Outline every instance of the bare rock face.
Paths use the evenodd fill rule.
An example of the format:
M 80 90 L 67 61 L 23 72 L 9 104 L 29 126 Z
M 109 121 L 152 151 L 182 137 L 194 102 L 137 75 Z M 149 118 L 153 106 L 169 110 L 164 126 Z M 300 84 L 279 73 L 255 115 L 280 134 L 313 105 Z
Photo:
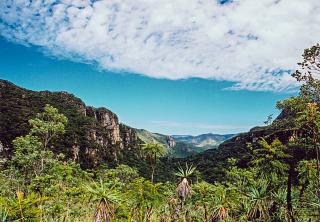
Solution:
M 172 136 L 167 136 L 166 139 L 167 143 L 170 148 L 172 148 L 176 146 L 176 142 Z
M 0 140 L 0 157 L 4 156 L 1 154 L 3 154 L 5 150 L 3 145 Z
M 47 103 L 55 107 L 68 118 L 68 123 L 66 127 L 66 133 L 51 145 L 55 148 L 54 152 L 65 154 L 66 158 L 71 159 L 79 163 L 85 168 L 92 168 L 104 163 L 113 163 L 118 161 L 120 155 L 123 159 L 125 151 L 138 149 L 141 141 L 137 136 L 135 130 L 128 126 L 120 124 L 116 114 L 105 108 L 95 108 L 90 106 L 86 106 L 82 100 L 66 92 L 52 92 L 46 91 L 36 92 L 21 88 L 7 81 L 0 80 L 0 158 L 4 152 L 8 158 L 15 152 L 11 142 L 18 136 L 26 135 L 30 129 L 28 122 L 29 118 L 34 118 L 37 113 L 41 112 Z
M 121 143 L 120 132 L 118 118 L 115 114 L 108 110 L 104 108 L 98 108 L 100 109 L 96 109 L 96 116 L 97 120 L 101 125 L 103 127 L 108 130 L 110 130 L 111 135 L 112 139 L 113 137 L 112 144 Z
M 142 140 L 139 139 L 135 130 L 135 129 L 132 128 L 126 125 L 122 124 L 120 124 L 120 135 L 122 142 L 122 146 L 128 149 L 128 150 L 132 150 L 138 147 L 142 144 Z
M 120 129 L 119 125 L 118 118 L 114 113 L 109 110 L 105 108 L 101 108 L 87 107 L 86 110 L 86 116 L 93 118 L 96 120 L 95 126 L 101 126 L 104 130 L 108 132 L 107 138 L 106 135 L 101 135 L 97 134 L 97 130 L 93 128 L 90 132 L 89 135 L 90 138 L 98 143 L 103 146 L 120 144 L 122 148 L 122 140 L 120 136 Z

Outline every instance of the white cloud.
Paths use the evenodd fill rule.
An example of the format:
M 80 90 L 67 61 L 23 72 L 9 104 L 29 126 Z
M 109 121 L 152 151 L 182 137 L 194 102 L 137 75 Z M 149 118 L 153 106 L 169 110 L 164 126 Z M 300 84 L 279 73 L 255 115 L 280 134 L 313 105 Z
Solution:
M 296 84 L 287 71 L 295 69 L 303 50 L 319 41 L 320 25 L 320 0 L 234 0 L 222 5 L 214 0 L 104 0 L 97 1 L 89 0 L 44 0 L 40 1 L 14 0 L 1 0 L 0 5 L 0 34 L 8 39 L 24 44 L 30 44 L 42 47 L 45 51 L 57 56 L 98 64 L 103 69 L 133 72 L 157 78 L 176 79 L 194 77 L 231 81 L 235 83 L 232 89 L 263 90 L 270 90 L 275 91 L 292 89 Z
M 159 127 L 166 132 L 173 132 L 176 134 L 186 134 L 191 133 L 187 130 L 192 128 L 195 133 L 196 131 L 195 135 L 200 134 L 205 132 L 222 133 L 220 134 L 232 133 L 236 133 L 243 132 L 247 131 L 255 125 L 250 125 L 218 124 L 209 124 L 198 122 L 181 122 L 162 120 L 153 120 L 155 121 L 150 121 L 150 126 L 149 124 L 148 129 L 159 128 Z

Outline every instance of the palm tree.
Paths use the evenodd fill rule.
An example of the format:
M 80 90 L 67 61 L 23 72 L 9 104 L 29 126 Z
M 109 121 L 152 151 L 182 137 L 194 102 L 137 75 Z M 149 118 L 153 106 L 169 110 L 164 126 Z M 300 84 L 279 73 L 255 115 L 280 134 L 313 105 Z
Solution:
M 110 187 L 101 180 L 99 184 L 95 182 L 90 186 L 86 186 L 87 191 L 91 194 L 91 196 L 94 201 L 98 201 L 98 205 L 97 205 L 93 220 L 93 222 L 109 222 L 113 221 L 114 214 L 116 205 L 119 204 L 120 200 L 118 192 L 115 190 L 113 186 Z
M 196 169 L 197 168 L 192 165 L 188 166 L 187 162 L 186 165 L 185 169 L 183 169 L 180 165 L 178 169 L 178 170 L 179 171 L 174 174 L 180 178 L 180 181 L 177 186 L 176 190 L 178 198 L 178 202 L 176 206 L 172 217 L 172 221 L 174 221 L 174 222 L 178 220 L 178 217 L 182 209 L 186 199 L 188 197 L 191 195 L 191 187 L 188 180 L 188 177 L 190 177 Z
M 154 180 L 154 174 L 158 158 L 166 154 L 166 149 L 162 144 L 156 143 L 147 143 L 142 145 L 142 149 L 143 153 L 146 157 L 149 164 L 151 168 L 151 182 L 155 181 Z

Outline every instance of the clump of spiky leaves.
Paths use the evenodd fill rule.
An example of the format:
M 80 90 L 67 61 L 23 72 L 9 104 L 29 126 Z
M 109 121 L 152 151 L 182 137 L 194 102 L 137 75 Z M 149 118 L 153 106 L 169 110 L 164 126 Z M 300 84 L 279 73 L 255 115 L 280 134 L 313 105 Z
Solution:
M 178 219 L 178 217 L 182 209 L 187 197 L 189 197 L 191 194 L 191 187 L 189 182 L 188 179 L 193 173 L 196 169 L 191 163 L 190 167 L 186 162 L 185 168 L 182 168 L 180 165 L 178 168 L 178 172 L 177 172 L 174 174 L 180 178 L 180 181 L 178 185 L 177 186 L 176 190 L 179 201 L 175 208 L 174 213 L 172 219 L 173 221 L 177 221 Z
M 194 172 L 196 169 L 196 168 L 192 163 L 189 167 L 187 162 L 185 165 L 185 168 L 182 168 L 180 165 L 178 168 L 178 172 L 175 173 L 175 175 L 181 178 L 187 178 L 191 176 Z
M 197 168 L 192 165 L 192 163 L 189 167 L 187 163 L 186 162 L 185 168 L 182 168 L 180 165 L 178 169 L 178 170 L 179 171 L 174 174 L 180 178 L 180 181 L 176 189 L 178 197 L 184 201 L 191 193 L 191 187 L 188 180 L 188 177 L 190 177 L 196 169 Z
M 4 208 L 0 206 L 0 222 L 5 222 L 9 221 L 8 215 L 8 211 Z
M 104 183 L 101 179 L 99 184 L 95 182 L 91 185 L 86 186 L 87 191 L 91 194 L 91 196 L 94 201 L 98 201 L 98 206 L 97 204 L 96 210 L 94 214 L 93 222 L 109 222 L 113 221 L 113 218 L 116 206 L 120 201 L 120 195 L 114 188 L 114 186 Z
M 270 202 L 269 197 L 267 190 L 267 184 L 263 184 L 259 187 L 250 187 L 249 193 L 248 193 L 250 200 L 251 204 L 251 208 L 248 216 L 250 220 L 262 219 L 263 220 L 269 220 L 269 212 L 268 210 L 270 206 Z

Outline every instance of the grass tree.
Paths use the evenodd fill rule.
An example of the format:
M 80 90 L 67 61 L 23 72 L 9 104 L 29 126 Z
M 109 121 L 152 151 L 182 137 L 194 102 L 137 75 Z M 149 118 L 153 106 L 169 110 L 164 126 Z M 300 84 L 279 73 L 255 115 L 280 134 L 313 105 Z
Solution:
M 9 222 L 8 213 L 8 212 L 5 208 L 1 207 L 0 208 L 0 222 Z
M 178 170 L 179 171 L 174 174 L 179 177 L 179 182 L 177 186 L 176 191 L 178 199 L 174 212 L 172 216 L 172 221 L 177 221 L 180 213 L 183 208 L 185 202 L 187 198 L 191 196 L 191 187 L 190 183 L 188 179 L 193 173 L 196 169 L 197 168 L 192 165 L 188 166 L 187 162 L 184 169 L 180 166 L 178 169 Z
M 94 202 L 98 202 L 94 215 L 93 220 L 93 222 L 109 222 L 114 221 L 114 216 L 116 207 L 120 202 L 120 197 L 119 193 L 115 190 L 113 186 L 109 184 L 105 184 L 101 179 L 99 184 L 95 182 L 91 185 L 86 186 L 86 190 L 91 194 L 91 198 Z
M 166 147 L 165 149 L 164 145 L 157 143 L 147 143 L 142 145 L 142 149 L 144 156 L 146 156 L 147 161 L 150 166 L 151 170 L 151 180 L 153 183 L 154 179 L 154 176 L 155 170 L 157 163 L 158 158 L 164 156 L 166 152 Z
M 248 219 L 251 221 L 260 220 L 264 221 L 268 221 L 270 218 L 269 213 L 270 201 L 270 197 L 267 190 L 267 184 L 261 184 L 260 187 L 250 187 L 248 194 L 249 198 L 250 206 L 250 210 L 248 215 Z

